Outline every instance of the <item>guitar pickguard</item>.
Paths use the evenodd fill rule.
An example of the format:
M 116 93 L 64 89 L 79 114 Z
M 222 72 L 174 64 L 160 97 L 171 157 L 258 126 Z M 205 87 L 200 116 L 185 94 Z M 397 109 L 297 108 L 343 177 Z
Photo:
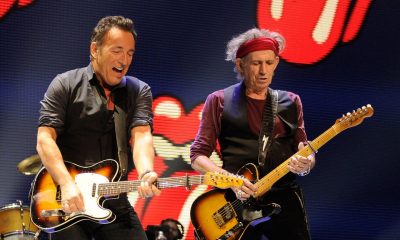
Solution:
M 115 217 L 110 210 L 102 208 L 102 204 L 103 198 L 98 196 L 96 192 L 98 185 L 102 183 L 107 183 L 116 180 L 118 171 L 118 163 L 114 160 L 104 160 L 96 164 L 89 167 L 83 167 L 69 162 L 65 162 L 67 168 L 71 175 L 74 179 L 83 196 L 85 207 L 85 211 L 80 213 L 67 214 L 62 210 L 61 201 L 61 193 L 60 188 L 53 180 L 44 167 L 39 171 L 32 185 L 31 204 L 31 219 L 34 224 L 45 232 L 55 232 L 63 229 L 82 220 L 91 220 L 100 223 L 108 223 L 113 221 Z
M 99 174 L 93 173 L 84 173 L 76 175 L 75 179 L 76 183 L 81 191 L 84 201 L 85 210 L 82 214 L 86 215 L 89 218 L 96 220 L 107 219 L 112 215 L 112 211 L 100 207 L 101 203 L 99 202 L 100 196 L 97 195 L 97 191 L 94 191 L 99 184 L 104 183 L 109 183 L 108 179 L 104 176 Z

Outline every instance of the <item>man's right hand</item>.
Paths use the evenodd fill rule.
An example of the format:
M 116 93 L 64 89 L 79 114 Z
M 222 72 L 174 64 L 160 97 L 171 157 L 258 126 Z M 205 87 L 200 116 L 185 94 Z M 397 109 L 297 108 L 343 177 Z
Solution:
M 74 182 L 70 182 L 60 185 L 61 189 L 62 199 L 61 197 L 62 208 L 65 213 L 82 212 L 86 211 L 85 210 L 84 205 L 83 196 L 78 187 Z

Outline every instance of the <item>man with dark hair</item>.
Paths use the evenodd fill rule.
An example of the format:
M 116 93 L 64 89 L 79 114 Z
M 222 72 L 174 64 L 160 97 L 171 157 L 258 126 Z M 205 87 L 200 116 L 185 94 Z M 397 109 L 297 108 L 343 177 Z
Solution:
M 168 227 L 168 231 L 166 234 L 166 236 L 167 240 L 179 240 L 183 238 L 184 234 L 184 228 L 182 224 L 177 220 L 170 218 L 166 218 L 168 219 L 163 219 L 161 222 L 161 226 L 166 226 Z
M 183 239 L 185 231 L 184 230 L 184 226 L 177 220 L 170 218 L 166 218 L 161 221 L 160 225 L 148 225 L 146 230 L 147 238 L 150 240 L 156 240 L 160 239 L 169 240 L 178 240 Z
M 69 71 L 56 76 L 49 86 L 41 103 L 40 115 L 37 142 L 37 150 L 44 166 L 61 191 L 62 210 L 68 215 L 73 216 L 85 211 L 89 207 L 84 200 L 85 192 L 77 186 L 76 181 L 66 165 L 65 161 L 71 162 L 80 166 L 91 166 L 105 159 L 115 159 L 120 162 L 119 180 L 127 180 L 127 174 L 134 166 L 141 181 L 138 190 L 139 196 L 145 198 L 157 195 L 161 192 L 153 185 L 158 176 L 153 170 L 154 153 L 152 133 L 153 118 L 152 109 L 152 94 L 149 86 L 145 83 L 136 78 L 126 75 L 134 55 L 137 37 L 132 20 L 121 16 L 108 16 L 100 20 L 94 29 L 91 37 L 90 52 L 90 64 L 86 67 Z M 110 223 L 91 221 L 80 221 L 62 230 L 52 234 L 52 239 L 97 239 L 111 240 L 116 239 L 146 239 L 145 233 L 136 213 L 128 201 L 126 193 L 121 193 L 118 197 L 104 202 L 104 207 L 111 210 L 116 216 L 115 220 Z
M 240 239 L 297 239 L 310 239 L 302 192 L 296 181 L 296 175 L 304 176 L 308 174 L 315 164 L 313 153 L 307 157 L 299 156 L 290 157 L 307 143 L 307 138 L 304 126 L 302 103 L 299 96 L 291 92 L 274 90 L 269 87 L 279 62 L 279 54 L 283 51 L 285 44 L 284 38 L 278 33 L 263 29 L 253 28 L 233 38 L 227 45 L 227 60 L 234 63 L 235 71 L 240 82 L 224 89 L 213 92 L 207 98 L 202 114 L 201 123 L 190 153 L 193 168 L 201 172 L 223 172 L 236 173 L 254 166 L 260 171 L 252 175 L 260 178 L 271 172 L 287 159 L 291 158 L 286 170 L 291 171 L 275 183 L 269 191 L 258 198 L 258 202 L 246 201 L 251 197 L 256 196 L 261 187 L 255 183 L 245 179 L 243 187 L 232 187 L 233 200 L 226 194 L 227 201 L 231 202 L 232 209 L 240 209 L 243 200 L 255 209 L 260 208 L 267 216 L 271 206 L 281 206 L 280 214 L 275 215 L 268 221 L 268 216 L 260 219 L 257 225 L 253 221 L 246 229 Z M 216 148 L 218 141 L 223 165 L 218 167 L 209 157 Z M 215 214 L 226 211 L 220 219 L 221 222 L 236 214 L 230 214 L 230 210 L 220 208 Z M 237 226 L 240 230 L 240 224 L 236 224 L 232 231 L 226 228 L 224 233 L 230 235 Z M 214 230 L 208 229 L 209 233 Z

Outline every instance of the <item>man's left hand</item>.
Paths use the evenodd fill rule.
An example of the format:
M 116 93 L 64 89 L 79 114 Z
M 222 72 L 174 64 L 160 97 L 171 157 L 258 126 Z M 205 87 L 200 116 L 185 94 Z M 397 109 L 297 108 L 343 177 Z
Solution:
M 308 174 L 313 167 L 315 163 L 315 154 L 311 154 L 307 157 L 305 157 L 298 155 L 296 155 L 290 158 L 290 160 L 288 166 L 289 171 L 290 171 L 300 176 L 304 176 Z M 304 143 L 299 143 L 298 149 L 302 149 L 304 147 Z
M 141 181 L 141 183 L 138 189 L 139 196 L 143 198 L 147 198 L 151 197 L 155 195 L 157 196 L 160 195 L 161 192 L 154 184 L 156 181 L 158 177 L 157 173 L 153 171 L 150 171 L 142 176 Z

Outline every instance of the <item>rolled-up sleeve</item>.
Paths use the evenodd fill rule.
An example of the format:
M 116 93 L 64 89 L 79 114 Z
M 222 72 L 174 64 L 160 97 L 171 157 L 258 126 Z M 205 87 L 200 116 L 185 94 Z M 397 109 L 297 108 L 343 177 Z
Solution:
M 132 117 L 131 121 L 130 128 L 131 129 L 138 126 L 145 126 L 149 125 L 153 131 L 153 120 L 152 103 L 153 97 L 152 99 L 152 94 L 150 86 L 143 82 L 140 82 L 140 89 L 136 99 Z
M 192 162 L 199 156 L 205 156 L 209 157 L 215 149 L 217 143 L 217 139 L 220 133 L 221 127 L 221 120 L 223 108 L 223 90 L 220 90 L 209 95 L 206 100 L 202 113 L 202 117 L 200 123 L 199 129 L 194 141 L 190 148 L 190 158 Z
M 297 94 L 296 97 L 294 100 L 295 103 L 297 107 L 297 118 L 298 116 L 297 123 L 298 126 L 295 135 L 295 146 L 297 149 L 298 144 L 301 142 L 307 143 L 307 135 L 305 129 L 304 123 L 303 108 L 301 100 L 299 96 Z
M 68 102 L 67 89 L 59 75 L 53 79 L 46 92 L 43 99 L 40 103 L 41 104 L 39 121 L 37 126 L 46 126 L 50 127 L 55 128 L 58 134 L 64 131 L 64 126 L 66 113 L 66 109 Z

